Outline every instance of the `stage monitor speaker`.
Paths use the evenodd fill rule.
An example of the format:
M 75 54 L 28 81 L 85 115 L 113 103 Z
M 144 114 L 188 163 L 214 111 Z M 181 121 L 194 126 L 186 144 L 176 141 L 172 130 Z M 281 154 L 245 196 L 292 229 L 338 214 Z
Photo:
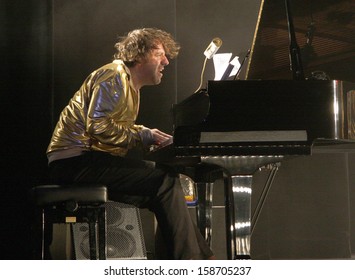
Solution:
M 107 259 L 147 259 L 147 257 L 142 228 L 139 209 L 131 205 L 110 201 L 110 202 L 105 203 L 106 212 L 107 234 Z M 74 250 L 76 259 L 89 259 L 89 238 L 88 225 L 85 223 L 77 223 L 72 225 L 73 233 Z

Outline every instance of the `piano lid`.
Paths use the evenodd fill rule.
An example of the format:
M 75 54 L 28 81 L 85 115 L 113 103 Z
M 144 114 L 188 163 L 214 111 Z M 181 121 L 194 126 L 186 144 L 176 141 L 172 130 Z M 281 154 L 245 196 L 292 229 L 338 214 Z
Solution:
M 355 35 L 355 1 L 351 0 L 289 0 L 297 42 L 301 51 L 302 62 L 305 76 L 309 78 L 313 72 L 324 72 L 332 79 L 355 82 Z M 289 36 L 285 4 L 285 0 L 262 0 L 253 41 L 252 49 L 247 70 L 246 79 L 292 79 L 292 73 L 290 69 L 289 48 Z

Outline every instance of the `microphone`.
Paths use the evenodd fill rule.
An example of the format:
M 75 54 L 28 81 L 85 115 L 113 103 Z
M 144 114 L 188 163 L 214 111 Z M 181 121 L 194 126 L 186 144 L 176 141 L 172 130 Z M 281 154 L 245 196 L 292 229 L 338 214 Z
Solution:
M 204 54 L 206 57 L 204 60 L 204 62 L 201 74 L 200 80 L 200 84 L 198 88 L 195 92 L 196 93 L 200 90 L 202 86 L 204 73 L 207 60 L 212 58 L 218 50 L 222 44 L 222 40 L 220 38 L 216 37 L 217 38 L 214 38 L 204 52 Z
M 222 40 L 220 38 L 216 37 L 217 38 L 214 38 L 204 52 L 204 56 L 205 55 L 207 59 L 211 59 L 221 46 L 222 44 Z

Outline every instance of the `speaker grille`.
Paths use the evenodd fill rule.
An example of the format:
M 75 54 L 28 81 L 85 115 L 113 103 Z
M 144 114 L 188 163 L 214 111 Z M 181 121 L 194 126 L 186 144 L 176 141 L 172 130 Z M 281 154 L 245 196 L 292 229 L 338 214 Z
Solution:
M 105 204 L 106 212 L 107 234 L 107 259 L 147 259 L 139 211 L 139 209 L 131 205 L 115 202 L 108 202 Z M 89 238 L 88 225 L 85 223 L 77 223 L 73 225 L 74 248 L 76 259 L 89 259 Z

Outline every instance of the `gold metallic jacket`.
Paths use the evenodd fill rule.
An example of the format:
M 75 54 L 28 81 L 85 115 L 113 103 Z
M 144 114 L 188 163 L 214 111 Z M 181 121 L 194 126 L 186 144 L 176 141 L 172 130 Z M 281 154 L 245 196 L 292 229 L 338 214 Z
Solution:
M 54 160 L 66 158 L 79 155 L 86 151 L 101 151 L 108 152 L 114 155 L 125 156 L 128 150 L 133 147 L 141 145 L 150 145 L 153 141 L 152 135 L 149 129 L 141 125 L 135 124 L 139 108 L 139 92 L 135 91 L 130 81 L 129 74 L 129 70 L 121 60 L 116 60 L 111 63 L 104 66 L 95 71 L 87 78 L 62 112 L 53 134 L 47 150 L 47 155 L 50 162 Z

